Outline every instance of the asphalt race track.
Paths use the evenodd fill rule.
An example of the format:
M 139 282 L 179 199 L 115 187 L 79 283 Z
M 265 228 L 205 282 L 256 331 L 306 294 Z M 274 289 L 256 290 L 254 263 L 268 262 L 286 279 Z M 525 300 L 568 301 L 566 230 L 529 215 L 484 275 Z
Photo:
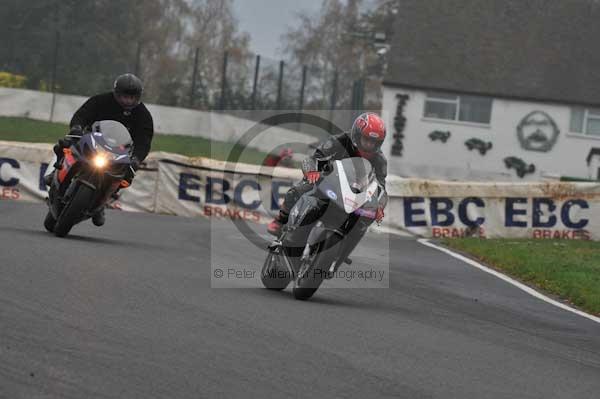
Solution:
M 229 222 L 109 211 L 105 227 L 97 228 L 88 221 L 74 228 L 70 237 L 61 240 L 45 232 L 41 223 L 46 211 L 42 205 L 0 201 L 0 398 L 170 398 L 239 397 L 476 398 L 597 398 L 600 394 L 600 324 L 549 305 L 492 276 L 406 237 L 391 237 L 389 244 L 391 259 L 389 289 L 362 289 L 322 288 L 310 302 L 295 301 L 289 290 L 274 293 L 265 289 L 211 289 L 211 271 L 215 264 L 262 265 L 264 253 L 244 240 Z M 360 254 L 377 256 L 385 239 L 374 234 L 363 241 Z

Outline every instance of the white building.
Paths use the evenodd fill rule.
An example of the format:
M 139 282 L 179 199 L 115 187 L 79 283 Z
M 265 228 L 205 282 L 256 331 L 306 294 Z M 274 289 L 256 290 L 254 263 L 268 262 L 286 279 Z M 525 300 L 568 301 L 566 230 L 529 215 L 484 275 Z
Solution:
M 600 179 L 600 52 L 592 47 L 600 36 L 600 3 L 593 0 L 400 0 L 400 10 L 395 24 L 383 94 L 383 114 L 386 119 L 390 138 L 384 146 L 390 173 L 408 176 L 457 180 L 539 180 L 549 177 Z

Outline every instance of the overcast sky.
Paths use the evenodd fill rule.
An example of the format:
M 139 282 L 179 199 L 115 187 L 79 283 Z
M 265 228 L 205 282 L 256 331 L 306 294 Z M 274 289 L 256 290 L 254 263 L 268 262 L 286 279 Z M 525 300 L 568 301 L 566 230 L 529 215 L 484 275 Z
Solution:
M 250 46 L 252 51 L 267 57 L 279 59 L 281 56 L 281 47 L 280 38 L 282 34 L 286 32 L 286 26 L 296 26 L 297 22 L 294 16 L 294 12 L 307 10 L 313 13 L 319 10 L 323 0 L 234 0 L 234 9 L 240 25 L 240 31 L 247 31 L 251 36 L 251 41 Z

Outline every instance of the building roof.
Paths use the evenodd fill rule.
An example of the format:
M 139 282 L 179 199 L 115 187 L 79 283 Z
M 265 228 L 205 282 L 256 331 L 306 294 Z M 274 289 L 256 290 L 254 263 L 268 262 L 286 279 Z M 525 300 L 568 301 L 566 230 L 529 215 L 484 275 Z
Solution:
M 400 7 L 394 25 L 387 71 L 383 85 L 436 89 L 504 97 L 578 104 L 600 105 L 600 22 L 600 0 L 399 0 Z

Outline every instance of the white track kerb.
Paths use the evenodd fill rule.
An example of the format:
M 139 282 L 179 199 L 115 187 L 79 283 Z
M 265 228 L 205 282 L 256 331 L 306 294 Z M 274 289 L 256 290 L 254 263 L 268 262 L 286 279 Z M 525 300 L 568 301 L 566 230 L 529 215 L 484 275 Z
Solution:
M 481 270 L 505 281 L 533 296 L 555 306 L 591 320 L 600 324 L 600 318 L 568 306 L 550 298 L 527 286 L 505 275 L 487 267 L 475 261 L 448 249 L 434 244 L 427 239 L 419 239 L 418 242 L 429 247 L 436 249 L 464 262 Z

